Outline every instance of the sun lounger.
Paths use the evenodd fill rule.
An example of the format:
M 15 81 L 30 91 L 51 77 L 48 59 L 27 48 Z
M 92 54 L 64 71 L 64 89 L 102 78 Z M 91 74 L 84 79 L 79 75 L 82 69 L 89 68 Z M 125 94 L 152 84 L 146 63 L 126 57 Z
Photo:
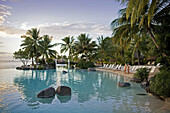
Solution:
M 114 70 L 115 70 L 119 67 L 119 63 L 118 66 L 117 64 L 115 68 L 111 68 Z
M 118 68 L 117 69 L 117 70 L 121 70 L 121 63 Z
M 149 65 L 151 64 L 150 61 L 146 64 Z
M 106 65 L 105 63 L 102 67 L 98 67 L 100 68 L 104 68 Z
M 107 67 L 106 68 L 106 69 L 110 69 L 112 66 L 112 64 L 111 64 Z
M 114 64 L 111 64 L 108 69 L 110 69 L 114 68 Z
M 155 63 L 155 61 L 154 61 L 150 64 L 154 65 Z
M 152 69 L 151 67 L 150 73 L 154 73 L 156 68 L 156 66 L 152 66 Z
M 109 64 L 106 64 L 105 67 L 102 68 L 108 68 L 109 66 Z
M 160 67 L 160 63 L 159 63 L 155 66 Z

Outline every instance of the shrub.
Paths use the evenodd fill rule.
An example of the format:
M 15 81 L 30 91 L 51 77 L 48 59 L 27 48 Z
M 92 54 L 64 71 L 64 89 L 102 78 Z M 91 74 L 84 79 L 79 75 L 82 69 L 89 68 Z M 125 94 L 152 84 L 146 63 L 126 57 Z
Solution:
M 39 64 L 38 69 L 41 70 L 45 69 L 45 66 L 41 65 L 40 66 Z
M 89 68 L 94 67 L 94 63 L 90 61 L 86 61 L 82 60 L 81 61 L 80 60 L 76 66 L 77 67 L 82 68 L 80 69 L 85 69 Z
M 51 67 L 55 68 L 55 61 L 52 59 L 47 59 L 47 61 L 46 61 L 48 65 L 49 66 L 53 66 Z
M 163 70 L 161 71 L 157 74 L 155 76 L 151 81 L 150 84 L 150 88 L 151 92 L 155 94 L 156 95 L 166 97 L 170 97 L 170 70 Z
M 141 79 L 141 81 L 147 80 L 149 75 L 150 69 L 144 68 L 139 68 L 141 69 L 137 69 L 137 71 L 134 75 L 134 77 L 139 78 L 137 79 Z
M 161 63 L 162 66 L 161 66 L 160 70 L 170 70 L 170 62 L 168 58 L 169 57 L 162 56 L 160 57 L 158 57 L 156 61 L 157 63 Z

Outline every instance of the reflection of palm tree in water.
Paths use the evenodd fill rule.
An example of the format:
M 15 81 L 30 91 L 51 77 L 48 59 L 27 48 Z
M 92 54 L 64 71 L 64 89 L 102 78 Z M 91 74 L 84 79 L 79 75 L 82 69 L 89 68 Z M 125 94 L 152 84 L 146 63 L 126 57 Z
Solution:
M 117 95 L 118 92 L 115 90 L 117 87 L 117 77 L 112 74 L 113 73 L 103 72 L 91 72 L 83 70 L 77 70 L 67 74 L 59 74 L 57 75 L 55 69 L 54 71 L 50 70 L 46 70 L 48 71 L 23 71 L 26 73 L 19 77 L 17 77 L 15 78 L 14 83 L 19 87 L 19 91 L 21 92 L 25 95 L 25 99 L 24 100 L 30 104 L 32 106 L 38 106 L 38 102 L 36 101 L 41 101 L 41 103 L 46 102 L 46 100 L 44 101 L 37 99 L 36 94 L 40 91 L 52 85 L 59 85 L 55 83 L 57 82 L 56 81 L 60 83 L 58 84 L 65 85 L 71 87 L 72 91 L 72 95 L 77 95 L 78 101 L 79 102 L 83 103 L 90 100 L 94 98 L 98 98 L 102 101 L 106 101 L 108 96 L 109 97 L 115 95 Z M 119 80 L 123 80 L 121 76 L 118 76 Z
M 56 80 L 55 79 L 57 75 L 53 72 L 56 70 L 53 71 L 49 70 L 51 71 L 46 70 L 48 71 L 36 70 L 38 71 L 33 70 L 31 71 L 23 71 L 23 74 L 20 76 L 15 78 L 14 81 L 14 85 L 17 86 L 18 86 L 19 90 L 25 97 L 24 101 L 26 101 L 27 102 L 29 106 L 34 106 L 34 107 L 38 105 L 40 104 L 36 101 L 39 101 L 36 96 L 38 92 L 46 88 L 55 83 Z M 48 100 L 44 101 L 44 102 L 48 103 Z M 50 98 L 49 100 L 51 101 Z

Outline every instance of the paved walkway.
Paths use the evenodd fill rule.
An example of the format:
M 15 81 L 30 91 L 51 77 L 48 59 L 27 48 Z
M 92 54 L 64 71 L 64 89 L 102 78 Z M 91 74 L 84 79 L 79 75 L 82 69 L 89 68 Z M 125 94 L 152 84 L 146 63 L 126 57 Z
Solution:
M 133 78 L 133 73 L 131 73 L 127 74 L 127 72 L 125 75 L 124 71 L 116 70 L 109 69 L 99 68 L 95 68 L 97 72 L 98 71 L 104 71 L 111 72 L 125 76 L 131 78 Z

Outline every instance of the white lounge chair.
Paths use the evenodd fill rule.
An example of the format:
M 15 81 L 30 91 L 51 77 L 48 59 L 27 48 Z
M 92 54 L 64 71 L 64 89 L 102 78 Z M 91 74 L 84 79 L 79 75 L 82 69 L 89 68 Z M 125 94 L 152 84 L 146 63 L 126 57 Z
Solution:
M 156 69 L 156 66 L 152 66 L 152 69 L 151 67 L 150 73 L 154 73 Z
M 115 70 L 119 67 L 119 63 L 118 66 L 117 64 L 115 68 L 111 68 L 114 70 Z
M 112 64 L 111 64 L 105 69 L 110 69 L 112 66 Z
M 160 63 L 159 63 L 155 66 L 160 67 Z
M 108 68 L 110 69 L 114 68 L 114 64 L 113 64 Z

